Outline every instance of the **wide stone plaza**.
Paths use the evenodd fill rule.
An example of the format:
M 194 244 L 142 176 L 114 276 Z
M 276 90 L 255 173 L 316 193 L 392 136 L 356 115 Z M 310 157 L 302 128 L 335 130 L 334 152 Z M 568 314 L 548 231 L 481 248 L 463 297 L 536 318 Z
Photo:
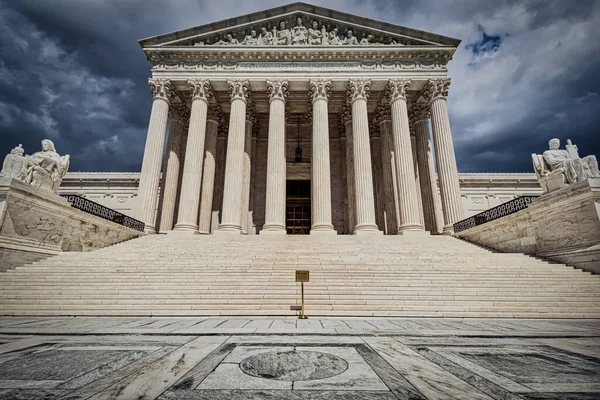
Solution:
M 151 67 L 150 89 L 152 101 L 141 172 L 70 173 L 71 155 L 61 154 L 51 139 L 41 141 L 39 150 L 15 144 L 0 171 L 0 399 L 600 399 L 600 180 L 597 158 L 571 142 L 548 137 L 548 149 L 532 149 L 530 174 L 458 174 L 447 99 L 451 87 L 448 66 L 461 40 L 296 2 L 290 5 L 139 40 Z

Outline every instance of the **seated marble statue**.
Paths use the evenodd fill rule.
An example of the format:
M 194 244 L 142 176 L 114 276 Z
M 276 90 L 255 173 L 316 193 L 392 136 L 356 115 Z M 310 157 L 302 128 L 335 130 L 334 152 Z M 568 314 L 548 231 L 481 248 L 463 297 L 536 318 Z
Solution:
M 361 45 L 368 45 L 372 44 L 373 39 L 373 35 L 369 34 L 367 36 L 362 38 L 360 42 Z
M 266 27 L 262 27 L 261 29 L 261 33 L 258 39 L 258 44 L 260 45 L 264 45 L 269 46 L 273 44 L 273 34 L 269 31 L 268 31 Z
M 289 29 L 286 29 L 286 25 L 285 21 L 281 21 L 280 24 L 280 29 L 278 30 L 277 31 L 274 27 L 274 32 L 275 44 L 280 45 L 289 45 L 291 42 L 291 33 Z
M 353 31 L 350 29 L 347 30 L 346 37 L 345 37 L 343 42 L 341 43 L 344 45 L 359 45 L 358 39 L 353 35 Z
M 334 28 L 328 35 L 328 43 L 331 45 L 341 45 L 342 43 L 338 35 L 338 29 L 339 28 L 335 27 Z
M 562 169 L 566 179 L 567 183 L 572 184 L 585 179 L 595 177 L 600 177 L 600 173 L 598 169 L 598 163 L 596 157 L 592 155 L 581 158 L 579 156 L 577 146 L 573 145 L 569 139 L 564 151 L 560 149 L 560 140 L 555 138 L 549 141 L 549 149 L 543 153 L 544 160 L 552 171 Z
M 319 30 L 317 21 L 312 21 L 312 27 L 308 29 L 308 44 L 313 45 L 326 44 L 327 33 L 324 25 L 321 30 Z
M 0 172 L 0 178 L 8 179 L 17 178 L 22 168 L 24 161 L 24 150 L 21 144 L 17 145 L 19 146 L 11 150 L 11 152 L 5 157 L 2 168 Z
M 27 183 L 33 186 L 48 189 L 57 192 L 59 186 L 68 169 L 70 161 L 70 156 L 68 155 L 62 157 L 57 153 L 52 140 L 45 139 L 41 141 L 42 151 L 24 157 L 23 165 L 19 174 L 18 178 Z
M 258 43 L 258 39 L 256 30 L 252 30 L 250 35 L 245 36 L 245 37 L 241 44 L 244 45 L 257 45 Z
M 297 20 L 296 26 L 292 28 L 291 35 L 291 44 L 298 44 L 302 45 L 307 44 L 307 36 L 308 38 L 307 28 L 303 26 L 302 18 L 298 17 Z

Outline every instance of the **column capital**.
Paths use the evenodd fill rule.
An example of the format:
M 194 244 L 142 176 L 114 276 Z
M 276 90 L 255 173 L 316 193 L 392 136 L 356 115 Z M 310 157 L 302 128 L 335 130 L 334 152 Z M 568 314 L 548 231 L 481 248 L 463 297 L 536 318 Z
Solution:
M 269 97 L 269 102 L 276 100 L 280 100 L 286 102 L 288 95 L 288 85 L 289 85 L 287 80 L 266 80 L 267 89 Z
M 407 91 L 410 86 L 410 80 L 397 79 L 395 80 L 389 80 L 387 85 L 385 94 L 387 99 L 391 105 L 396 101 L 401 99 L 406 100 L 407 95 Z
M 413 125 L 418 122 L 423 121 L 427 121 L 429 114 L 429 107 L 427 103 L 423 102 L 417 102 L 412 105 L 408 110 L 409 114 L 409 118 L 411 125 Z
M 192 101 L 197 100 L 202 100 L 208 105 L 210 100 L 213 96 L 211 85 L 209 80 L 193 79 L 187 81 L 189 87 L 193 90 L 191 95 Z
M 245 102 L 249 101 L 251 96 L 249 80 L 228 80 L 227 85 L 229 89 L 230 99 L 233 103 L 234 100 L 242 100 Z
M 218 137 L 227 138 L 228 136 L 228 124 L 226 123 L 221 123 L 219 126 L 218 133 Z
M 449 88 L 451 81 L 449 78 L 441 78 L 433 80 L 431 78 L 425 85 L 423 93 L 425 98 L 431 103 L 433 101 L 439 99 L 445 99 L 448 95 Z
M 165 100 L 168 104 L 176 95 L 175 90 L 173 85 L 170 80 L 159 78 L 149 78 L 148 82 L 150 86 L 151 90 L 151 94 L 154 99 L 160 99 Z
M 216 121 L 214 122 L 220 123 L 222 119 L 222 113 L 221 108 L 219 104 L 213 103 L 209 105 L 207 112 L 207 120 Z
M 252 105 L 250 105 L 247 107 L 245 119 L 247 123 L 248 122 L 249 122 L 253 124 L 253 125 L 256 124 L 256 111 L 254 106 Z
M 370 92 L 370 88 L 371 80 L 354 79 L 350 79 L 348 83 L 348 87 L 347 91 L 348 97 L 351 103 L 357 100 L 361 99 L 366 101 L 368 99 Z
M 377 107 L 374 121 L 378 124 L 379 124 L 386 121 L 391 121 L 391 112 L 389 103 L 381 102 Z
M 323 100 L 328 101 L 331 93 L 331 86 L 332 84 L 331 80 L 323 79 L 318 79 L 314 80 L 310 79 L 309 82 L 309 96 L 312 103 L 318 100 Z
M 345 125 L 352 122 L 352 111 L 350 107 L 349 108 L 347 104 L 342 104 L 342 109 L 340 113 L 341 121 L 341 123 Z
M 189 115 L 190 111 L 185 103 L 170 103 L 169 110 L 169 116 L 171 119 L 180 121 L 184 123 L 187 123 L 189 119 Z

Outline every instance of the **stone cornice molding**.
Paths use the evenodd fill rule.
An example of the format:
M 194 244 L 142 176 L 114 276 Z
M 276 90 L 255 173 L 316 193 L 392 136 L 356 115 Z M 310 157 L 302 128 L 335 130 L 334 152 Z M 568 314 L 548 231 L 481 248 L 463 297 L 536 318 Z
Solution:
M 269 99 L 269 103 L 275 100 L 279 100 L 285 103 L 287 99 L 288 95 L 288 90 L 289 84 L 287 80 L 267 80 L 266 82 Z
M 223 117 L 222 118 L 222 113 L 221 108 L 218 103 L 213 103 L 209 105 L 207 113 L 207 120 L 213 121 L 219 123 L 220 123 Z
M 191 97 L 192 101 L 198 100 L 202 100 L 208 105 L 213 96 L 211 85 L 209 80 L 195 79 L 191 79 L 187 81 L 188 85 L 192 90 Z
M 232 103 L 235 100 L 241 100 L 245 102 L 249 101 L 251 97 L 250 86 L 249 80 L 227 80 L 227 84 L 229 91 L 230 99 Z
M 406 102 L 408 89 L 410 86 L 410 80 L 398 79 L 394 80 L 389 80 L 386 89 L 385 95 L 391 106 L 395 101 L 400 100 L 405 100 Z
M 314 80 L 312 78 L 309 82 L 309 97 L 313 104 L 319 100 L 323 100 L 327 102 L 331 94 L 331 89 L 332 81 L 325 79 L 318 79 Z
M 347 104 L 343 104 L 341 109 L 340 116 L 341 123 L 345 125 L 352 122 L 352 113 L 350 108 Z
M 158 78 L 150 78 L 148 81 L 150 86 L 151 92 L 153 99 L 160 99 L 165 101 L 168 103 L 173 100 L 176 95 L 174 87 L 170 80 Z
M 430 79 L 425 85 L 423 93 L 424 93 L 424 96 L 430 103 L 436 100 L 441 99 L 445 100 L 448 95 L 450 85 L 451 81 L 449 78 L 442 78 L 438 79 Z
M 367 100 L 369 96 L 370 92 L 370 88 L 371 82 L 370 80 L 357 79 L 353 79 L 348 82 L 348 87 L 347 92 L 350 103 L 352 103 L 357 100 Z

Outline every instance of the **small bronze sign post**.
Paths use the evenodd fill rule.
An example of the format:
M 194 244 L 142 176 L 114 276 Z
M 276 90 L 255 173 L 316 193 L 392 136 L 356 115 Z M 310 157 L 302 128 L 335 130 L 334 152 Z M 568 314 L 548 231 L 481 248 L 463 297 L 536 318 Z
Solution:
M 309 318 L 305 315 L 304 302 L 304 282 L 309 282 L 309 271 L 305 270 L 296 270 L 296 282 L 300 282 L 301 284 L 301 313 L 299 317 L 297 318 L 301 319 L 305 319 Z

